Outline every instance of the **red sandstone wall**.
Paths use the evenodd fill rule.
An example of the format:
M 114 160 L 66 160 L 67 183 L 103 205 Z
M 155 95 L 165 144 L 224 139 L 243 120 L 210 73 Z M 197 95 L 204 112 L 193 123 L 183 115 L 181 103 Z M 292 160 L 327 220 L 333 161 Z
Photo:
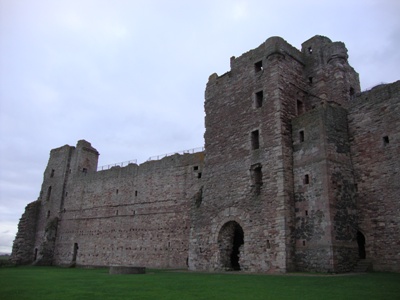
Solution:
M 400 80 L 392 84 L 379 86 L 369 91 L 365 92 L 352 103 L 349 112 L 349 129 L 351 140 L 351 147 L 358 191 L 357 196 L 357 205 L 360 215 L 360 222 L 359 229 L 365 237 L 366 258 L 372 260 L 374 269 L 385 271 L 400 271 L 400 265 L 400 195 L 400 158 Z
M 297 118 L 292 121 L 294 142 L 294 186 L 295 194 L 296 228 L 294 233 L 296 238 L 296 264 L 298 270 L 305 271 L 339 272 L 350 271 L 355 266 L 357 259 L 357 245 L 356 241 L 357 225 L 357 214 L 354 196 L 354 182 L 347 131 L 347 114 L 345 110 L 335 104 L 326 103 Z M 300 131 L 303 131 L 304 140 L 300 141 Z
M 259 47 L 237 58 L 231 58 L 231 71 L 219 77 L 214 73 L 207 84 L 205 105 L 206 117 L 206 127 L 205 140 L 206 154 L 204 178 L 203 201 L 199 207 L 194 207 L 192 211 L 192 226 L 190 246 L 190 269 L 230 269 L 222 250 L 228 242 L 221 238 L 224 226 L 230 222 L 235 222 L 243 229 L 244 243 L 240 250 L 240 269 L 261 272 L 284 272 L 292 267 L 293 246 L 291 232 L 293 192 L 292 185 L 292 167 L 290 125 L 290 118 L 296 114 L 296 89 L 287 82 L 296 83 L 297 78 L 302 75 L 300 52 L 279 38 L 271 38 Z M 258 186 L 253 182 L 252 167 L 261 165 L 262 185 Z M 259 133 L 259 149 L 252 149 L 252 133 L 256 129 Z M 262 105 L 257 105 L 255 93 L 263 91 Z M 262 70 L 255 71 L 255 63 L 261 61 L 263 65 Z
M 71 180 L 67 186 L 66 191 L 68 195 L 65 200 L 64 209 L 61 215 L 56 244 L 55 259 L 55 264 L 72 264 L 74 245 L 78 245 L 76 260 L 77 265 L 132 265 L 159 268 L 183 268 L 187 266 L 189 231 L 190 224 L 189 215 L 189 202 L 194 194 L 198 191 L 201 180 L 198 175 L 202 168 L 203 153 L 196 154 L 176 155 L 157 161 L 147 162 L 139 166 L 133 164 L 123 168 L 115 167 L 109 170 L 95 173 L 82 173 Z

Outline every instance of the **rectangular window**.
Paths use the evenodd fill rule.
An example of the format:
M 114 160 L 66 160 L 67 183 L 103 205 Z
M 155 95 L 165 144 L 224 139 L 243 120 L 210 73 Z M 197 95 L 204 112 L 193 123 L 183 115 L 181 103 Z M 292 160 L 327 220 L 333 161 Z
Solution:
M 254 67 L 256 73 L 257 73 L 263 70 L 263 64 L 262 60 L 257 62 L 254 64 Z
M 297 114 L 298 116 L 304 113 L 305 109 L 304 111 L 304 103 L 302 101 L 298 100 L 297 101 Z
M 309 184 L 310 180 L 309 176 L 307 173 L 304 177 L 304 184 Z
M 260 131 L 256 130 L 252 132 L 251 135 L 252 150 L 260 149 L 259 148 L 259 132 Z
M 51 196 L 52 187 L 50 185 L 48 188 L 46 199 L 46 201 L 49 201 Z
M 251 173 L 252 185 L 254 188 L 255 194 L 258 195 L 260 194 L 261 190 L 261 186 L 263 185 L 262 174 L 262 168 L 261 164 L 256 164 L 251 166 Z
M 264 99 L 263 91 L 258 91 L 260 92 L 255 93 L 255 107 L 258 108 L 262 107 L 263 103 L 263 97 Z
M 383 139 L 383 145 L 385 146 L 389 144 L 389 137 L 388 136 L 384 136 Z
M 51 178 L 54 177 L 55 170 L 53 169 L 52 168 L 50 176 Z
M 302 130 L 300 131 L 299 132 L 299 139 L 300 143 L 304 142 L 304 131 Z

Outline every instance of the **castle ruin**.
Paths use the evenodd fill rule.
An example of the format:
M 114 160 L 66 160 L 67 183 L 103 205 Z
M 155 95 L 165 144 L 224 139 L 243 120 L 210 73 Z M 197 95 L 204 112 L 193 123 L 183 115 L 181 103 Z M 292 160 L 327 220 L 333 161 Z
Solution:
M 213 74 L 209 77 L 205 94 L 205 150 L 200 152 L 171 155 L 158 160 L 97 171 L 99 152 L 83 139 L 74 147 L 66 145 L 51 151 L 38 200 L 28 204 L 20 221 L 11 259 L 18 264 L 95 266 L 130 265 L 157 268 L 187 268 L 191 270 L 235 270 L 276 273 L 292 271 L 351 272 L 360 260 L 367 259 L 374 270 L 400 272 L 400 146 L 400 81 L 361 92 L 358 75 L 348 63 L 347 49 L 342 42 L 333 42 L 324 36 L 316 36 L 303 43 L 300 51 L 278 37 L 271 37 L 258 47 L 231 60 L 231 70 L 222 75 Z

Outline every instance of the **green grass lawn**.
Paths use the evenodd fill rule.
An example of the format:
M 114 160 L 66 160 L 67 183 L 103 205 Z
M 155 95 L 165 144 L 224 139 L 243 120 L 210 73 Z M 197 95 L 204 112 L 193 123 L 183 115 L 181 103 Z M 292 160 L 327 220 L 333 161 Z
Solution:
M 0 299 L 4 300 L 15 299 L 55 299 L 59 300 L 66 299 L 183 299 L 309 299 L 325 300 L 330 299 L 400 299 L 400 274 L 390 273 L 372 273 L 356 275 L 317 275 L 313 276 L 305 275 L 260 275 L 237 273 L 222 274 L 182 272 L 174 272 L 155 270 L 149 270 L 143 275 L 108 275 L 108 269 L 68 269 L 52 267 L 12 267 L 8 268 L 0 268 Z

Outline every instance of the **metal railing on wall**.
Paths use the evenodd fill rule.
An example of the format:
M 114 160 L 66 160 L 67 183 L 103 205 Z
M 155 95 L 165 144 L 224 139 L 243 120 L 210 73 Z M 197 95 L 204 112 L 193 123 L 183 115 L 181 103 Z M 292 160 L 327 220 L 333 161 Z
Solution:
M 100 171 L 107 170 L 113 167 L 122 167 L 126 166 L 130 164 L 137 164 L 137 160 L 135 159 L 133 160 L 131 160 L 123 162 L 115 163 L 113 164 L 105 165 L 98 167 L 97 171 Z
M 179 151 L 171 153 L 164 154 L 155 156 L 149 157 L 147 161 L 150 161 L 162 159 L 162 158 L 175 155 L 178 154 L 180 155 L 185 154 L 191 154 L 204 151 L 204 147 L 198 147 L 192 149 Z
M 146 160 L 149 161 L 159 160 L 165 157 L 172 156 L 178 154 L 180 155 L 185 154 L 191 154 L 200 152 L 204 151 L 205 147 L 198 147 L 193 149 L 178 151 L 171 153 L 163 154 L 155 156 L 150 157 Z M 122 167 L 126 166 L 130 164 L 137 164 L 137 159 L 133 159 L 135 160 L 130 160 L 128 161 L 111 164 L 101 166 L 97 168 L 97 171 L 101 171 L 110 169 L 113 167 Z

